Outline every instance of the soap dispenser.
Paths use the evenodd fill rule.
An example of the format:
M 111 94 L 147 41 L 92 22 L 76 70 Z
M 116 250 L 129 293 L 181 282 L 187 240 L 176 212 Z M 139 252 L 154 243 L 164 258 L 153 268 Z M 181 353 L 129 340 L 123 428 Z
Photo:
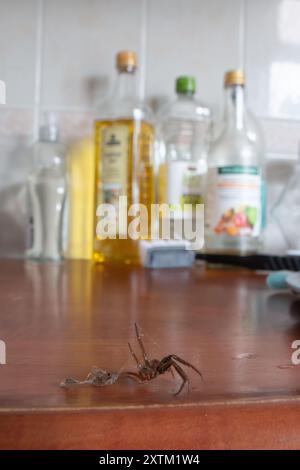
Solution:
M 43 123 L 39 131 L 39 139 L 34 146 L 33 153 L 33 168 L 28 177 L 29 225 L 29 247 L 27 251 L 27 257 L 39 260 L 50 261 L 61 260 L 63 249 L 62 247 L 63 217 L 67 188 L 67 184 L 65 166 L 65 147 L 60 143 L 59 129 L 55 113 L 46 112 L 43 116 Z

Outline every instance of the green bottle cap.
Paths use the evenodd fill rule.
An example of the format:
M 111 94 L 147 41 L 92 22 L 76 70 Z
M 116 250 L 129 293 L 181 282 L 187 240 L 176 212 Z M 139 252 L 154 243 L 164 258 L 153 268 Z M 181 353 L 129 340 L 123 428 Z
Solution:
M 181 76 L 176 79 L 176 93 L 183 94 L 194 94 L 196 91 L 196 80 L 194 77 L 190 76 Z

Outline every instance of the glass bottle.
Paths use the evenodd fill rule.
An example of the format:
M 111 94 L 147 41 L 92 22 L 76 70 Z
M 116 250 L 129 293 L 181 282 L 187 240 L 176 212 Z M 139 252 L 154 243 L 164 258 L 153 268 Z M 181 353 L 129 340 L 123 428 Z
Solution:
M 142 101 L 138 100 L 136 80 L 137 58 L 135 52 L 123 51 L 117 54 L 116 61 L 118 75 L 116 85 L 112 96 L 99 107 L 99 115 L 95 123 L 96 179 L 95 189 L 96 197 L 96 210 L 99 215 L 99 208 L 102 203 L 111 205 L 117 215 L 121 206 L 121 197 L 127 197 L 127 208 L 134 204 L 143 204 L 146 208 L 148 217 L 146 233 L 141 233 L 135 240 L 128 235 L 128 226 L 132 222 L 131 217 L 118 218 L 117 231 L 103 233 L 100 228 L 100 220 L 97 215 L 95 224 L 94 261 L 102 262 L 140 263 L 139 248 L 139 239 L 150 237 L 151 215 L 151 205 L 154 201 L 154 134 L 153 119 L 150 112 Z
M 188 76 L 181 76 L 176 79 L 176 99 L 164 107 L 159 115 L 158 134 L 159 161 L 158 182 L 158 198 L 160 203 L 167 203 L 172 211 L 171 221 L 175 222 L 178 219 L 190 217 L 190 213 L 182 213 L 185 204 L 195 205 L 204 203 L 205 181 L 207 166 L 207 153 L 210 141 L 211 125 L 211 110 L 196 99 L 196 81 L 194 77 Z M 183 233 L 181 225 L 174 223 L 172 233 L 173 237 L 180 238 Z M 181 233 L 176 233 L 176 227 L 180 228 Z
M 59 141 L 59 130 L 56 120 L 56 116 L 52 113 L 45 113 L 43 126 L 41 126 L 39 134 L 39 140 L 34 147 L 34 167 L 29 175 L 28 179 L 30 239 L 27 254 L 29 258 L 44 260 L 59 260 L 62 258 L 63 234 L 63 212 L 67 189 L 64 159 L 64 148 Z
M 272 248 L 272 251 L 297 255 L 300 255 L 300 242 L 299 237 L 300 217 L 300 213 L 299 209 L 300 205 L 300 189 L 299 185 L 300 171 L 300 156 L 298 156 L 298 160 L 289 166 L 285 167 L 290 169 L 288 170 L 289 176 L 282 174 L 281 177 L 282 182 L 284 181 L 283 187 L 271 208 L 270 209 L 270 229 L 266 235 L 265 245 Z
M 205 223 L 206 227 L 205 242 L 205 249 L 209 252 L 219 252 L 241 254 L 254 253 L 258 251 L 261 243 L 262 230 L 265 222 L 264 152 L 262 135 L 256 120 L 251 116 L 246 107 L 245 96 L 245 76 L 242 70 L 234 70 L 226 73 L 224 82 L 225 92 L 225 111 L 223 127 L 219 136 L 212 144 L 208 158 L 208 166 Z

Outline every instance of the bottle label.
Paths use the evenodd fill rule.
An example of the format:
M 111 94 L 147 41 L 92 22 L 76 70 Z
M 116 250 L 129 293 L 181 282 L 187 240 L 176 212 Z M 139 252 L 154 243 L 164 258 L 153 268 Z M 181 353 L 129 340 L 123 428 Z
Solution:
M 205 177 L 205 173 L 197 163 L 177 161 L 161 165 L 159 173 L 159 199 L 160 203 L 168 204 L 169 211 L 162 211 L 160 217 L 161 229 L 164 223 L 168 221 L 170 228 L 170 235 L 171 239 L 186 239 L 192 242 L 198 242 L 195 231 L 199 224 L 203 227 L 203 212 L 198 206 L 204 203 Z M 165 236 L 160 232 L 161 237 Z
M 209 228 L 216 235 L 225 235 L 233 237 L 245 236 L 258 237 L 261 231 L 262 191 L 261 177 L 259 168 L 255 166 L 234 165 L 208 169 L 207 205 L 206 222 Z
M 128 164 L 129 138 L 129 130 L 128 126 L 118 124 L 109 126 L 102 131 L 102 171 L 100 171 L 102 182 L 102 199 L 103 203 L 113 204 L 118 209 L 119 197 L 127 194 Z
M 185 162 L 171 162 L 167 167 L 167 202 L 175 213 L 176 215 L 176 209 L 184 208 L 185 203 L 194 206 L 197 204 L 203 204 L 204 182 L 204 174 L 199 171 L 197 164 L 193 164 Z

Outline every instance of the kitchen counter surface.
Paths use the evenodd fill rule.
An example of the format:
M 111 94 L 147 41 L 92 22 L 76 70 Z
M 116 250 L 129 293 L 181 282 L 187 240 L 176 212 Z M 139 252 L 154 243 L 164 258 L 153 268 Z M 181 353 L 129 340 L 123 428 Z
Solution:
M 199 267 L 192 270 L 145 270 L 141 268 L 94 266 L 87 262 L 68 262 L 60 264 L 40 264 L 17 261 L 0 261 L 0 339 L 6 344 L 6 365 L 0 365 L 0 448 L 90 448 L 118 449 L 143 448 L 148 449 L 171 448 L 300 448 L 300 367 L 291 363 L 292 343 L 300 338 L 300 300 L 287 292 L 273 292 L 266 287 L 264 276 L 245 271 L 213 270 L 205 271 Z M 170 354 L 176 354 L 200 369 L 204 378 L 203 382 L 191 369 L 184 368 L 190 379 L 190 387 L 175 398 L 174 393 L 180 384 L 180 378 L 167 373 L 146 384 L 123 380 L 113 385 L 99 388 L 88 386 L 65 389 L 58 386 L 65 377 L 84 379 L 94 364 L 108 371 L 136 370 L 127 345 L 129 339 L 136 352 L 140 353 L 133 330 L 135 321 L 140 327 L 149 357 L 159 359 Z

